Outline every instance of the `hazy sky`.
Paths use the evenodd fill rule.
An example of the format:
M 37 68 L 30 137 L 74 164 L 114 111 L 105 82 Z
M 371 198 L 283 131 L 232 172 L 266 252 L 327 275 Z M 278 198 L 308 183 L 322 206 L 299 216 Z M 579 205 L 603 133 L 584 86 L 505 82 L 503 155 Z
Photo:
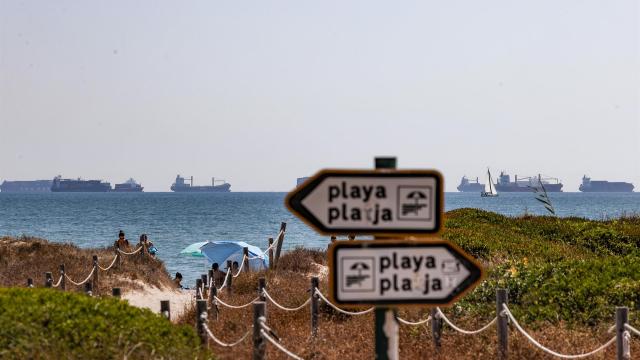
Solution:
M 66 177 L 101 178 L 116 183 L 133 176 L 149 191 L 167 191 L 177 173 L 195 176 L 196 183 L 208 183 L 213 175 L 230 181 L 234 191 L 288 191 L 295 185 L 295 179 L 325 167 L 372 167 L 374 155 L 397 155 L 402 168 L 436 168 L 444 173 L 447 191 L 454 191 L 462 175 L 482 176 L 487 166 L 522 176 L 540 173 L 560 177 L 568 191 L 576 191 L 583 173 L 599 179 L 632 181 L 640 188 L 640 11 L 637 0 L 421 1 L 35 1 L 0 0 L 0 179 L 51 178 L 59 173 Z

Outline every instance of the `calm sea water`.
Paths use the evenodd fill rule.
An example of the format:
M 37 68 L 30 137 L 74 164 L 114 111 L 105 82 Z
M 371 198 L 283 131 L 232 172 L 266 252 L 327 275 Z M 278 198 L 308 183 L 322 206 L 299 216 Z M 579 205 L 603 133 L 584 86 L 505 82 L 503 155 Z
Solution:
M 158 257 L 164 260 L 170 273 L 182 272 L 187 284 L 191 285 L 199 274 L 204 272 L 204 261 L 200 258 L 187 257 L 178 253 L 191 243 L 209 240 L 240 240 L 266 249 L 268 237 L 275 237 L 281 222 L 287 222 L 287 232 L 284 249 L 300 246 L 322 248 L 327 247 L 328 239 L 317 234 L 290 214 L 283 204 L 285 193 L 245 193 L 205 194 L 149 193 L 128 194 L 72 193 L 23 194 L 0 193 L 0 235 L 31 235 L 59 242 L 71 242 L 81 247 L 110 246 L 115 239 L 120 228 L 126 232 L 127 238 L 136 242 L 141 233 L 147 233 L 159 250 Z M 596 219 L 634 214 L 640 214 L 640 193 L 554 193 L 550 195 L 559 216 L 577 216 Z M 544 214 L 544 208 L 528 193 L 502 193 L 498 198 L 481 198 L 477 193 L 445 193 L 445 210 L 466 207 L 474 207 L 514 216 L 525 213 Z

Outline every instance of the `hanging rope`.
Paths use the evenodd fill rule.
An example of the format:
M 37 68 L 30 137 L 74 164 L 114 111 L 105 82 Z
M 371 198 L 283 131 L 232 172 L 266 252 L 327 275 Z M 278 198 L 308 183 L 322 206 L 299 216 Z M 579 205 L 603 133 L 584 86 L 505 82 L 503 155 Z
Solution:
M 415 322 L 405 320 L 399 317 L 396 317 L 397 321 L 404 324 L 409 325 L 415 326 L 424 324 L 430 321 L 431 320 L 431 316 L 427 317 L 429 318 Z
M 245 340 L 251 332 L 252 331 L 247 331 L 240 339 L 234 342 L 230 343 L 226 343 L 216 338 L 208 327 L 206 323 L 203 323 L 203 327 L 210 338 L 219 345 L 225 347 L 233 347 L 239 344 Z
M 59 286 L 61 283 L 63 276 L 60 276 L 60 277 L 57 282 L 58 283 L 52 284 L 52 288 L 53 286 L 54 288 Z
M 94 273 L 95 269 L 95 267 L 94 267 L 89 274 L 86 279 L 80 282 L 76 282 L 71 279 L 66 273 L 64 274 L 65 278 L 71 282 L 73 284 L 77 286 L 83 285 L 85 283 L 90 280 Z
M 311 299 L 307 299 L 304 303 L 297 307 L 293 308 L 289 308 L 279 304 L 270 296 L 266 290 L 267 289 L 263 289 L 263 295 L 278 308 L 285 311 L 290 311 L 292 312 L 300 310 L 305 307 L 310 303 Z
M 562 358 L 567 359 L 575 359 L 588 357 L 593 355 L 603 350 L 612 344 L 617 340 L 615 336 L 605 343 L 596 349 L 590 352 L 581 354 L 573 355 L 567 355 L 558 353 L 543 346 L 522 328 L 513 315 L 510 311 L 506 304 L 503 304 L 503 313 L 507 315 L 514 325 L 525 338 L 526 338 L 534 345 L 541 350 L 551 355 Z
M 236 274 L 232 276 L 234 277 L 232 278 L 237 278 L 240 274 L 241 273 L 247 259 L 247 257 L 245 256 L 243 256 L 243 259 L 241 264 Z M 228 269 L 228 272 L 231 272 L 231 269 Z
M 116 255 L 111 263 L 108 267 L 105 268 L 101 267 L 98 263 L 98 266 L 101 270 L 106 271 L 113 267 L 117 260 L 118 256 L 119 255 Z
M 439 317 L 445 321 L 449 326 L 458 332 L 459 332 L 466 335 L 472 335 L 480 333 L 486 330 L 492 326 L 497 320 L 497 317 L 496 317 L 483 327 L 477 330 L 475 330 L 471 331 L 462 329 L 458 327 L 449 320 L 441 310 L 440 308 L 436 308 L 437 313 Z
M 628 324 L 625 324 L 624 327 L 632 333 L 636 334 L 635 335 L 640 337 L 640 330 L 636 329 Z
M 122 249 L 117 248 L 117 251 L 122 254 L 125 255 L 133 255 L 137 253 L 142 250 L 142 247 L 138 247 L 137 249 L 132 252 L 127 252 L 120 250 Z
M 260 334 L 277 348 L 285 354 L 290 357 L 297 360 L 304 360 L 301 357 L 293 353 L 284 347 L 280 344 L 274 339 L 269 336 L 265 330 L 261 329 Z
M 341 309 L 335 305 L 330 302 L 320 291 L 316 289 L 316 294 L 326 303 L 334 309 L 339 312 L 348 315 L 355 315 L 355 316 L 359 315 L 363 315 L 373 311 L 374 309 L 373 307 L 363 311 L 356 312 L 352 312 Z
M 259 300 L 259 297 L 258 297 L 254 299 L 250 302 L 246 304 L 237 306 L 238 305 L 234 305 L 228 304 L 224 302 L 216 296 L 214 296 L 214 299 L 222 305 L 229 308 L 236 309 L 241 309 L 249 306 Z

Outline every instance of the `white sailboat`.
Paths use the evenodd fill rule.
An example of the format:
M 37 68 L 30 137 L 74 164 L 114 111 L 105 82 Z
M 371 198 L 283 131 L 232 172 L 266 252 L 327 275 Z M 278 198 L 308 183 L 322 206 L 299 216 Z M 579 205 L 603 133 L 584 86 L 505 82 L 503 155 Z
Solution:
M 498 194 L 494 184 L 491 176 L 489 168 L 487 171 L 487 179 L 484 186 L 484 191 L 480 193 L 482 197 L 494 197 L 498 196 Z

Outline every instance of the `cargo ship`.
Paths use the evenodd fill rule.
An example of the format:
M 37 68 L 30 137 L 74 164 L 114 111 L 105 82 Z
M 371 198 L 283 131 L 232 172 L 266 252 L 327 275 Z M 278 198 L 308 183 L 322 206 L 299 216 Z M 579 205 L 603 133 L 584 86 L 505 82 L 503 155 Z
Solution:
M 119 184 L 115 184 L 114 190 L 112 191 L 117 192 L 141 192 L 143 191 L 143 187 L 139 184 L 132 178 L 131 178 L 124 183 Z
M 545 189 L 548 192 L 562 192 L 563 185 L 557 178 L 547 177 L 540 177 L 536 176 L 532 177 L 520 177 L 519 179 L 517 175 L 512 183 L 510 176 L 503 171 L 498 178 L 495 188 L 499 192 L 529 192 L 534 190 L 532 189 L 539 187 L 541 181 Z
M 217 180 L 217 182 L 221 182 L 223 183 L 215 186 L 216 182 L 215 178 L 212 178 L 212 185 L 196 186 L 193 185 L 193 176 L 190 177 L 190 184 L 185 183 L 185 179 L 178 174 L 174 183 L 170 188 L 173 192 L 230 192 L 231 185 L 224 180 Z
M 463 176 L 460 183 L 457 188 L 459 192 L 476 192 L 478 193 L 483 191 L 484 189 L 484 184 L 479 183 L 478 177 L 474 180 L 470 180 L 465 176 Z
M 596 181 L 584 175 L 582 179 L 582 183 L 579 187 L 580 192 L 633 192 L 634 186 L 632 183 L 622 182 Z
M 56 176 L 53 180 L 51 187 L 51 192 L 108 192 L 112 190 L 109 182 L 104 182 L 100 180 L 83 180 L 79 178 L 77 179 L 62 179 L 61 176 Z
M 31 193 L 35 192 L 39 193 L 46 192 L 51 192 L 52 180 L 42 180 L 20 181 L 10 181 L 4 180 L 0 186 L 0 192 L 7 193 Z

